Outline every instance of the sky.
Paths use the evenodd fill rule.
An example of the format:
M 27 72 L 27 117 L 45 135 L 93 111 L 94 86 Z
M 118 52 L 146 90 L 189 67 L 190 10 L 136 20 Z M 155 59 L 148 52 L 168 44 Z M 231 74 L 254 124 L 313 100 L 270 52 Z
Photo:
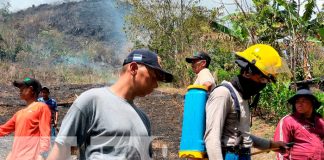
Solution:
M 235 3 L 234 5 L 234 0 L 201 0 L 201 4 L 202 6 L 206 6 L 208 8 L 219 7 L 223 5 L 225 6 L 226 10 L 230 13 L 231 13 L 235 12 L 236 8 Z M 246 1 L 244 7 L 251 6 L 252 2 L 252 0 L 238 0 L 239 2 Z M 320 10 L 323 4 L 324 4 L 324 0 L 316 0 L 316 3 L 319 8 Z M 304 7 L 303 5 L 301 8 L 301 14 L 303 13 Z M 224 13 L 226 16 L 226 11 Z
M 1 3 L 0 4 L 2 3 L 9 2 L 11 6 L 9 9 L 9 10 L 13 12 L 28 8 L 32 6 L 33 5 L 38 6 L 38 5 L 50 3 L 51 4 L 66 2 L 71 1 L 78 1 L 76 0 L 0 0 Z
M 71 1 L 80 1 L 78 0 L 0 0 L 0 5 L 3 5 L 3 3 L 8 2 L 10 3 L 11 7 L 10 6 L 10 11 L 14 12 L 17 11 L 30 7 L 34 4 L 36 6 L 41 5 L 39 4 L 51 3 L 51 4 L 55 3 L 59 3 Z M 235 1 L 233 0 L 201 0 L 200 4 L 203 6 L 205 6 L 208 8 L 219 7 L 223 5 L 223 3 L 227 11 L 223 11 L 226 16 L 227 12 L 231 13 L 235 12 L 236 8 L 233 2 Z M 317 6 L 321 7 L 324 3 L 324 0 L 317 0 Z M 251 6 L 252 0 L 245 0 L 246 2 L 245 8 L 247 5 Z M 237 1 L 241 1 L 243 0 L 239 0 Z

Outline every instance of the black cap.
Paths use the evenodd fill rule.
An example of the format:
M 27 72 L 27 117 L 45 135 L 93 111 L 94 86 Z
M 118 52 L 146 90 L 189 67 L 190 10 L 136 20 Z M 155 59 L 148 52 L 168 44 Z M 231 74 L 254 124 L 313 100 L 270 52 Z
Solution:
M 40 83 L 40 82 L 33 78 L 26 77 L 23 81 L 14 81 L 13 84 L 14 86 L 19 88 L 23 86 L 32 86 L 34 91 L 37 95 L 39 94 L 42 88 L 41 84 Z
M 122 64 L 125 65 L 131 62 L 135 62 L 146 65 L 147 66 L 155 70 L 157 74 L 158 81 L 168 82 L 172 82 L 173 78 L 173 75 L 169 73 L 162 69 L 159 63 L 157 54 L 153 52 L 146 49 L 136 49 L 138 50 L 133 50 L 127 57 Z
M 296 101 L 299 97 L 306 97 L 310 99 L 312 101 L 313 105 L 314 108 L 317 109 L 321 106 L 321 102 L 319 101 L 318 100 L 312 93 L 309 89 L 306 89 L 302 88 L 304 89 L 299 89 L 294 96 L 291 97 L 288 101 L 288 102 L 294 106 Z
M 207 53 L 200 51 L 196 53 L 192 56 L 194 57 L 188 57 L 186 58 L 186 62 L 191 63 L 193 63 L 194 60 L 206 60 L 206 67 L 208 67 L 210 63 L 211 59 L 209 55 Z

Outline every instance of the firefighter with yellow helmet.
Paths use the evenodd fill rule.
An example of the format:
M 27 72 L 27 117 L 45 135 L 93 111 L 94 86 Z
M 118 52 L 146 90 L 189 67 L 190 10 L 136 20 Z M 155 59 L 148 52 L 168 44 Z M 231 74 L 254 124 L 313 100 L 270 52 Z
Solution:
M 219 160 L 223 159 L 228 160 L 251 160 L 251 146 L 261 149 L 282 148 L 286 148 L 286 144 L 280 140 L 276 142 L 258 137 L 250 134 L 250 127 L 251 121 L 250 108 L 255 107 L 259 98 L 259 92 L 264 89 L 267 83 L 275 83 L 279 73 L 283 72 L 284 63 L 276 50 L 269 45 L 261 44 L 257 44 L 251 46 L 242 52 L 236 52 L 237 60 L 235 61 L 241 69 L 240 74 L 236 76 L 230 81 L 224 81 L 210 93 L 206 106 L 206 129 L 204 138 L 206 146 L 208 157 L 211 160 Z

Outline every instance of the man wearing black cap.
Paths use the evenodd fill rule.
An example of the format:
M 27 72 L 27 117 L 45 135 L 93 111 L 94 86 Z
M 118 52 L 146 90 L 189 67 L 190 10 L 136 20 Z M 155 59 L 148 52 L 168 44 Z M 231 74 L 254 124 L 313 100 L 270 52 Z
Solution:
M 195 74 L 197 74 L 197 77 L 194 83 L 195 84 L 203 85 L 207 87 L 208 91 L 211 91 L 215 86 L 215 82 L 214 78 L 211 73 L 208 67 L 210 63 L 211 59 L 207 53 L 201 51 L 197 53 L 192 57 L 188 58 L 186 58 L 186 62 L 191 63 L 192 68 Z
M 26 78 L 22 81 L 14 81 L 13 84 L 16 87 L 20 89 L 20 98 L 25 101 L 27 107 L 19 111 L 8 121 L 3 125 L 0 126 L 0 136 L 4 136 L 14 132 L 14 141 L 11 153 L 8 155 L 7 160 L 16 160 L 21 159 L 40 160 L 44 158 L 47 154 L 49 148 L 50 126 L 50 118 L 51 114 L 50 110 L 45 103 L 35 101 L 36 100 L 41 89 L 41 85 L 36 79 L 30 78 Z
M 323 143 L 324 137 L 324 121 L 321 117 L 316 111 L 322 104 L 318 100 L 311 92 L 307 87 L 302 89 L 298 90 L 296 94 L 287 101 L 292 105 L 292 113 L 282 118 L 278 124 L 274 136 L 274 140 L 278 140 L 286 142 L 294 142 L 294 146 L 288 151 L 284 153 L 277 153 L 277 160 L 291 159 L 302 160 L 306 159 L 319 160 L 324 160 L 324 147 Z
M 81 160 L 90 159 L 104 160 L 109 159 L 121 159 L 147 160 L 152 158 L 152 152 L 150 144 L 150 122 L 146 114 L 139 109 L 133 102 L 135 97 L 142 97 L 152 92 L 154 88 L 158 87 L 157 81 L 171 82 L 173 78 L 171 74 L 163 70 L 159 64 L 157 54 L 145 49 L 139 49 L 131 52 L 124 61 L 120 76 L 116 83 L 109 87 L 99 88 L 89 90 L 81 94 L 75 101 L 68 112 L 63 121 L 56 141 L 48 160 L 67 159 L 69 155 L 70 146 L 75 145 L 79 148 Z

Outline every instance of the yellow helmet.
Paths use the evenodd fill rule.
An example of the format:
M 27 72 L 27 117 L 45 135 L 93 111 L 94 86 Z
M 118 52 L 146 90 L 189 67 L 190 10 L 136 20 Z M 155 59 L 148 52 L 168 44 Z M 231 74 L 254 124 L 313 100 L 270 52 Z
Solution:
M 255 66 L 266 76 L 276 78 L 277 73 L 278 75 L 279 70 L 282 66 L 282 62 L 281 58 L 276 50 L 272 47 L 268 45 L 262 44 L 256 44 L 251 46 L 242 52 L 236 52 L 236 55 L 244 59 Z

